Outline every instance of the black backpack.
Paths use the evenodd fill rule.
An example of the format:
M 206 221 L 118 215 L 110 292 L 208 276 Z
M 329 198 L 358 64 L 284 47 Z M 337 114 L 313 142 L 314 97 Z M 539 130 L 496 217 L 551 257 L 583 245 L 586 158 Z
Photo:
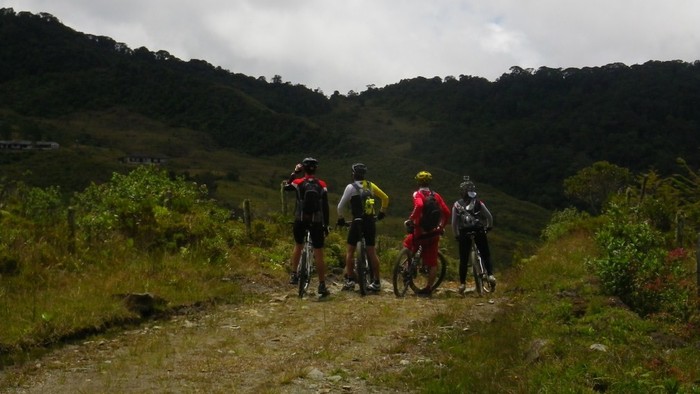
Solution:
M 353 217 L 368 216 L 375 215 L 374 206 L 375 200 L 371 190 L 371 182 L 366 181 L 366 187 L 359 187 L 356 183 L 352 183 L 353 187 L 357 190 L 359 197 L 359 204 L 351 204 L 351 209 Z
M 458 208 L 458 212 L 459 228 L 474 228 L 483 226 L 480 222 L 479 215 L 481 208 L 481 204 L 478 200 L 474 199 L 468 203 L 464 200 L 460 200 L 457 202 Z
M 321 221 L 321 204 L 323 188 L 317 179 L 313 178 L 307 178 L 300 184 L 299 189 L 301 200 L 301 211 L 302 215 L 301 219 L 305 221 Z
M 430 191 L 430 194 L 426 196 L 423 194 L 424 201 L 422 213 L 419 223 L 424 232 L 429 232 L 435 229 L 439 224 L 442 216 L 442 212 L 439 204 L 435 196 L 434 192 Z M 422 194 L 422 192 L 418 192 Z

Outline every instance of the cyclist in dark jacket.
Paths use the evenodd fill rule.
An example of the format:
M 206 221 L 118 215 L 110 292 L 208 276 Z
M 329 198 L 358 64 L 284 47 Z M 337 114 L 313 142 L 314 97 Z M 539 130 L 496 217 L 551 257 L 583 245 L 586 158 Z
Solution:
M 471 230 L 476 230 L 474 240 L 484 263 L 488 276 L 488 280 L 495 289 L 496 281 L 493 272 L 489 245 L 486 233 L 493 227 L 493 216 L 482 201 L 477 199 L 476 186 L 466 175 L 463 181 L 460 185 L 460 192 L 461 198 L 454 203 L 452 209 L 452 229 L 458 243 L 460 260 L 459 271 L 459 278 L 460 282 L 459 293 L 462 294 L 466 291 L 466 279 L 469 268 L 468 265 L 468 257 L 471 246 L 471 239 L 466 233 Z
M 380 291 L 379 261 L 375 249 L 376 230 L 375 215 L 377 220 L 383 219 L 389 203 L 389 197 L 375 183 L 365 180 L 367 168 L 364 163 L 356 163 L 351 166 L 353 182 L 347 185 L 337 207 L 338 218 L 337 226 L 345 226 L 344 214 L 349 205 L 353 219 L 362 217 L 362 222 L 352 220 L 347 239 L 347 249 L 345 259 L 345 284 L 342 290 L 353 290 L 355 283 L 353 275 L 354 269 L 354 262 L 353 258 L 359 237 L 359 226 L 361 222 L 367 249 L 367 254 L 372 268 L 374 281 L 367 288 L 372 291 Z M 360 195 L 365 191 L 369 193 L 372 203 L 365 207 Z M 381 205 L 377 210 L 374 201 L 375 196 L 381 200 Z
M 293 226 L 293 234 L 295 243 L 291 260 L 291 272 L 290 284 L 298 284 L 297 269 L 303 246 L 306 229 L 310 227 L 311 231 L 310 235 L 314 250 L 314 259 L 318 273 L 319 283 L 318 294 L 325 297 L 330 294 L 325 283 L 326 265 L 324 259 L 324 249 L 325 237 L 328 233 L 329 217 L 329 208 L 326 183 L 322 180 L 315 177 L 319 161 L 308 156 L 300 163 L 296 165 L 294 171 L 284 186 L 285 190 L 296 190 L 295 220 Z M 322 189 L 320 197 L 320 211 L 315 213 L 310 218 L 306 218 L 301 208 L 308 180 L 316 180 Z

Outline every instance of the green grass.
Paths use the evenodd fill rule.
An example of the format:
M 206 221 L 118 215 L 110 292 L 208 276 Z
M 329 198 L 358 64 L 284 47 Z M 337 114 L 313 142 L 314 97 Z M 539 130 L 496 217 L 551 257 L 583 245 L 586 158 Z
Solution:
M 34 347 L 52 343 L 90 331 L 103 331 L 113 325 L 119 325 L 140 319 L 139 314 L 128 310 L 123 302 L 123 295 L 131 293 L 151 293 L 168 301 L 164 309 L 205 302 L 234 302 L 242 297 L 240 289 L 232 277 L 245 270 L 249 259 L 244 252 L 237 253 L 236 262 L 231 259 L 228 263 L 210 264 L 196 255 L 173 255 L 153 254 L 118 248 L 112 245 L 109 254 L 87 252 L 73 258 L 64 258 L 64 265 L 45 266 L 37 263 L 22 266 L 17 275 L 6 275 L 0 278 L 0 319 L 3 323 L 0 327 L 0 346 L 5 360 L 0 359 L 0 363 L 17 361 L 30 354 L 24 354 L 22 349 L 30 351 Z

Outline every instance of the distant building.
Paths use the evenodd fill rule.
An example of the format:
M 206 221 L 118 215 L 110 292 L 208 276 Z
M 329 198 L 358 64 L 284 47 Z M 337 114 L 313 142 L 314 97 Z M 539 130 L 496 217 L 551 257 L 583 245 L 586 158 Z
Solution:
M 55 142 L 49 141 L 38 141 L 34 142 L 26 140 L 4 140 L 0 142 L 0 150 L 5 151 L 16 151 L 35 150 L 33 149 L 42 150 L 52 150 L 59 149 L 59 144 Z
M 149 164 L 156 165 L 161 165 L 167 163 L 168 159 L 162 155 L 146 154 L 136 153 L 134 154 L 130 154 L 126 156 L 121 158 L 120 161 L 126 164 L 137 165 Z
M 59 148 L 59 144 L 55 142 L 47 141 L 38 141 L 34 143 L 34 147 L 35 149 L 48 150 L 58 149 Z

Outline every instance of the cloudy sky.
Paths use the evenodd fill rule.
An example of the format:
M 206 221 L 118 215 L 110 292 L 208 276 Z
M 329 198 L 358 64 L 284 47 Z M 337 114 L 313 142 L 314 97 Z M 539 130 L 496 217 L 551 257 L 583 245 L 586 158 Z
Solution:
M 200 59 L 233 72 L 268 79 L 280 74 L 283 81 L 320 89 L 326 94 L 365 91 L 368 85 L 382 87 L 407 78 L 470 75 L 494 80 L 514 66 L 537 69 L 542 66 L 557 68 L 599 66 L 619 62 L 631 65 L 653 60 L 700 61 L 700 0 L 305 0 L 0 0 L 0 7 L 35 13 L 48 12 L 76 31 L 110 37 L 135 49 L 143 46 L 152 51 L 164 50 L 183 60 Z

